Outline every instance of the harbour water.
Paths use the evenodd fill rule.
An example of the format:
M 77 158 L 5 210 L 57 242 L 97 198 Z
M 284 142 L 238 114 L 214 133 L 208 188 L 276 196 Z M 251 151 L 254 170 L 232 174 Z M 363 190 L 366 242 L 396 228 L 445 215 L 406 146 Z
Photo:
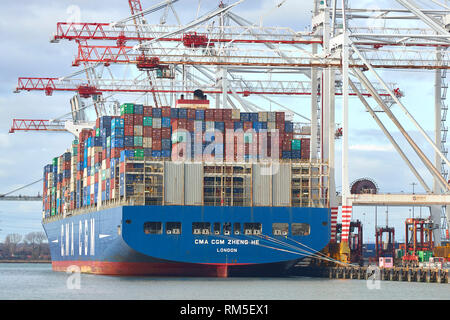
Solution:
M 0 263 L 0 300 L 76 300 L 80 299 L 87 300 L 302 300 L 339 299 L 352 300 L 369 299 L 428 300 L 450 300 L 450 288 L 448 284 L 434 284 L 382 281 L 378 283 L 368 282 L 364 280 L 334 280 L 302 277 L 284 278 L 230 278 L 226 279 L 208 278 L 166 278 L 144 277 L 119 277 L 82 274 L 78 275 L 51 271 L 51 264 L 26 264 Z

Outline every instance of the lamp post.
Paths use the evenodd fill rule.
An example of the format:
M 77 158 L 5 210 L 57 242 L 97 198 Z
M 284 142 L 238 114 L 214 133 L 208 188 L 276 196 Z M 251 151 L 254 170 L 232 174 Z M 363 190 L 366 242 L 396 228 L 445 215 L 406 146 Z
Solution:
M 411 183 L 413 190 L 413 196 L 415 194 L 414 189 L 415 185 L 416 185 L 418 184 L 414 182 L 412 183 Z M 412 207 L 412 218 L 414 218 L 414 204 Z

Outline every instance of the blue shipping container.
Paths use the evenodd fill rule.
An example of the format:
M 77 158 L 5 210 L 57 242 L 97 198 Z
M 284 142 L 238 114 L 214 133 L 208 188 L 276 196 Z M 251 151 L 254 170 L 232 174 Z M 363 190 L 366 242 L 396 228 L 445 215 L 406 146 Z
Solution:
M 163 117 L 162 119 L 161 126 L 164 128 L 170 128 L 171 126 L 171 119 L 167 117 Z
M 160 108 L 153 108 L 152 111 L 152 117 L 155 118 L 161 118 L 162 116 L 162 109 Z
M 195 113 L 195 119 L 198 120 L 204 120 L 204 110 L 196 110 Z

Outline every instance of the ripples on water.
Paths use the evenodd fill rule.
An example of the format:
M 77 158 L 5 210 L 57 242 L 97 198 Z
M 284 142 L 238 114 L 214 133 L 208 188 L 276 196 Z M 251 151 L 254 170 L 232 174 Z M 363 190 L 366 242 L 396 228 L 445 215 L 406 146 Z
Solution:
M 380 289 L 368 289 L 366 280 L 333 280 L 313 278 L 230 278 L 226 279 L 206 278 L 165 278 L 143 277 L 118 277 L 80 274 L 80 289 L 68 289 L 67 284 L 68 275 L 61 272 L 52 272 L 50 264 L 0 264 L 0 300 L 17 300 L 65 299 L 74 300 L 78 299 L 97 300 L 131 299 L 160 300 L 279 300 L 332 299 L 403 299 L 407 300 L 416 299 L 450 299 L 450 287 L 446 284 L 434 284 L 380 281 Z

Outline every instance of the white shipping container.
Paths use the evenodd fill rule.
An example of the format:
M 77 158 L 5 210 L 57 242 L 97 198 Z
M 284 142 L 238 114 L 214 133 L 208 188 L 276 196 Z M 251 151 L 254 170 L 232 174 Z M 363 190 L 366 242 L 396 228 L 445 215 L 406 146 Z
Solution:
M 258 112 L 258 121 L 261 122 L 267 122 L 268 120 L 268 112 Z
M 161 127 L 161 118 L 153 118 L 152 123 L 152 127 L 158 129 L 162 128 Z
M 270 166 L 264 165 L 260 163 L 254 163 L 252 170 L 253 178 L 252 176 L 253 194 L 253 206 L 270 206 L 272 203 L 272 197 L 271 189 L 272 181 L 271 171 L 272 167 Z
M 240 110 L 238 109 L 232 109 L 232 120 L 240 120 Z
M 143 126 L 141 126 L 137 125 L 139 126 L 134 126 L 134 136 L 142 136 L 143 134 Z
M 273 170 L 272 183 L 273 206 L 291 206 L 291 164 L 285 164 L 279 163 L 274 165 Z
M 166 204 L 173 205 L 183 205 L 184 185 L 184 165 L 181 163 L 166 161 L 164 164 L 164 200 Z
M 184 195 L 185 201 L 185 205 L 202 205 L 202 198 L 203 194 L 202 190 L 203 186 L 203 163 L 185 163 L 185 175 L 184 184 L 185 182 L 184 189 L 185 193 Z

